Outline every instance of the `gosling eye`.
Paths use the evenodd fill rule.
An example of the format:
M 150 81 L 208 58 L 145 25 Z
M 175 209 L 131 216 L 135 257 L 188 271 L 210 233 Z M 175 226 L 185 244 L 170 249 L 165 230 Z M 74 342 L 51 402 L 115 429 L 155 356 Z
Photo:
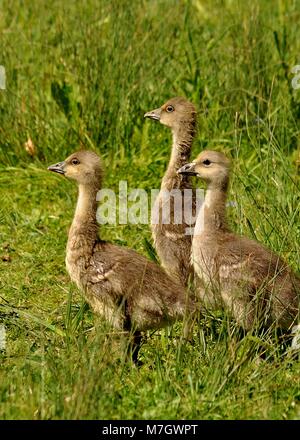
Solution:
M 166 110 L 169 114 L 170 113 L 174 111 L 174 107 L 172 105 L 168 105 L 166 108 Z
M 205 166 L 209 166 L 211 163 L 212 162 L 208 159 L 205 159 L 203 162 L 203 163 Z
M 71 165 L 78 165 L 80 163 L 78 159 L 77 158 L 73 158 L 75 159 L 72 159 L 71 163 L 73 164 Z

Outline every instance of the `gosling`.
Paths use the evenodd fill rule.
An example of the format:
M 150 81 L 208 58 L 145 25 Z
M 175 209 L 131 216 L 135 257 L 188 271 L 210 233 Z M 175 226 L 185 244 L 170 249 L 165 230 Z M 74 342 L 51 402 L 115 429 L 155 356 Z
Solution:
M 300 279 L 287 265 L 280 257 L 254 240 L 239 236 L 230 231 L 226 221 L 226 211 L 225 207 L 230 173 L 230 162 L 222 153 L 211 151 L 203 151 L 196 160 L 180 168 L 177 173 L 185 175 L 195 175 L 207 182 L 207 189 L 204 202 L 199 212 L 196 223 L 192 245 L 192 259 L 195 271 L 205 284 L 206 289 L 202 299 L 206 305 L 215 307 L 221 304 L 229 311 L 240 326 L 247 331 L 257 324 L 261 328 L 279 328 L 285 331 L 291 330 L 296 321 L 299 309 Z
M 159 121 L 162 124 L 171 128 L 173 137 L 172 151 L 168 167 L 161 184 L 161 189 L 155 204 L 155 207 L 159 214 L 159 218 L 156 224 L 151 225 L 154 244 L 162 265 L 168 274 L 178 279 L 182 285 L 187 286 L 190 278 L 193 276 L 193 269 L 190 262 L 190 256 L 192 239 L 189 233 L 190 225 L 186 223 L 186 218 L 182 219 L 182 224 L 176 224 L 176 216 L 174 198 L 164 196 L 173 190 L 177 191 L 183 201 L 184 190 L 191 190 L 192 186 L 188 175 L 178 175 L 177 170 L 189 161 L 190 157 L 191 149 L 196 130 L 196 109 L 192 103 L 181 97 L 177 97 L 169 100 L 161 107 L 146 113 L 144 117 Z M 195 192 L 192 190 L 191 199 L 192 217 L 195 216 Z M 164 222 L 163 217 L 163 213 L 170 213 L 170 221 Z
M 141 343 L 141 332 L 162 327 L 184 317 L 185 312 L 192 309 L 192 305 L 186 297 L 184 290 L 179 284 L 171 278 L 157 265 L 133 250 L 115 245 L 98 238 L 98 225 L 96 219 L 97 204 L 96 199 L 97 193 L 101 187 L 103 171 L 101 161 L 98 155 L 90 151 L 80 151 L 73 154 L 62 162 L 49 166 L 48 170 L 61 174 L 66 177 L 76 181 L 79 187 L 79 193 L 74 218 L 69 232 L 66 255 L 66 267 L 71 278 L 83 292 L 85 298 L 95 312 L 108 321 L 115 329 L 131 333 L 133 337 L 129 345 L 133 361 L 138 363 L 138 353 Z

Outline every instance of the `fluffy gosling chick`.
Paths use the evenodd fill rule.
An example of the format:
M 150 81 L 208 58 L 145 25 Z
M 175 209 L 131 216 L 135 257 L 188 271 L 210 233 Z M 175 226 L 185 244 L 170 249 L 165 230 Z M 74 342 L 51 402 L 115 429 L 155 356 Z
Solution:
M 183 199 L 184 190 L 192 189 L 192 187 L 189 176 L 176 174 L 178 169 L 189 161 L 193 140 L 196 130 L 196 120 L 197 116 L 195 106 L 184 98 L 180 97 L 176 97 L 169 100 L 159 108 L 146 113 L 144 117 L 159 121 L 160 123 L 169 127 L 172 131 L 173 141 L 171 149 L 171 157 L 165 174 L 162 180 L 160 192 L 156 201 L 155 208 L 159 213 L 159 219 L 157 223 L 152 225 L 152 233 L 154 244 L 162 265 L 169 275 L 178 279 L 182 284 L 186 286 L 190 277 L 194 273 L 190 261 L 191 241 L 192 243 L 191 235 L 186 234 L 190 226 L 184 218 L 182 224 L 176 224 L 174 215 L 175 205 L 173 197 L 167 198 L 164 196 L 174 190 L 179 190 L 182 201 Z M 193 191 L 191 195 L 192 215 L 195 215 L 195 192 Z M 168 206 L 170 206 L 170 221 L 164 224 L 163 217 L 163 213 L 168 213 Z
M 69 232 L 66 256 L 66 267 L 71 278 L 82 291 L 87 301 L 95 312 L 99 314 L 113 325 L 115 329 L 134 333 L 132 352 L 133 359 L 136 363 L 141 339 L 141 331 L 162 327 L 183 317 L 187 311 L 192 309 L 183 289 L 176 281 L 171 278 L 158 266 L 133 250 L 106 242 L 98 238 L 98 225 L 96 219 L 96 212 L 97 208 L 96 195 L 101 186 L 103 171 L 99 156 L 92 151 L 79 151 L 70 156 L 62 162 L 49 166 L 48 170 L 61 174 L 70 179 L 75 180 L 79 188 L 78 200 L 73 221 Z
M 208 304 L 213 306 L 221 302 L 232 314 L 236 320 L 245 330 L 249 330 L 256 323 L 268 328 L 272 325 L 285 330 L 291 329 L 296 321 L 299 311 L 300 279 L 279 256 L 254 240 L 239 236 L 229 230 L 226 220 L 226 202 L 230 171 L 230 162 L 222 153 L 211 151 L 204 151 L 191 163 L 187 164 L 178 170 L 178 174 L 189 175 L 195 175 L 207 182 L 207 189 L 204 202 L 198 215 L 192 245 L 192 259 L 195 271 L 205 284 L 206 290 L 203 300 Z

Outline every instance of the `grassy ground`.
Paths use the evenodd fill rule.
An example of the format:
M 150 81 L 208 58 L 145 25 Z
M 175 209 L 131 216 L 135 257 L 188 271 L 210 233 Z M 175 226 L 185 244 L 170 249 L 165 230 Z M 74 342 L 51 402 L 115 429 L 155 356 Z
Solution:
M 144 112 L 160 105 L 170 96 L 183 95 L 194 101 L 199 111 L 199 129 L 192 156 L 204 148 L 219 148 L 233 158 L 235 164 L 230 197 L 237 205 L 229 209 L 232 226 L 237 231 L 260 240 L 285 257 L 296 271 L 300 269 L 299 180 L 299 139 L 300 91 L 292 90 L 290 68 L 299 63 L 300 43 L 299 34 L 300 2 L 279 0 L 274 2 L 262 1 L 177 1 L 173 0 L 129 1 L 16 1 L 2 0 L 0 16 L 0 64 L 6 67 L 7 89 L 0 92 L 0 320 L 7 330 L 7 347 L 0 354 L 0 418 L 59 418 L 202 418 L 207 419 L 300 418 L 300 365 L 282 352 L 270 337 L 238 339 L 234 326 L 225 319 L 205 317 L 200 321 L 190 344 L 182 343 L 180 325 L 154 334 L 140 351 L 144 365 L 139 369 L 125 363 L 119 339 L 86 306 L 65 271 L 64 262 L 67 229 L 72 218 L 76 195 L 75 185 L 46 171 L 47 165 L 61 160 L 80 147 L 91 148 L 101 153 L 106 166 L 106 186 L 117 190 L 119 180 L 127 180 L 129 188 L 158 188 L 170 153 L 170 134 L 165 128 L 143 119 Z M 145 239 L 151 240 L 148 225 L 122 226 L 102 227 L 101 236 L 148 255 Z M 36 155 L 32 158 L 23 146 L 30 137 L 35 145 Z M 262 346 L 266 352 L 264 360 L 258 357 Z

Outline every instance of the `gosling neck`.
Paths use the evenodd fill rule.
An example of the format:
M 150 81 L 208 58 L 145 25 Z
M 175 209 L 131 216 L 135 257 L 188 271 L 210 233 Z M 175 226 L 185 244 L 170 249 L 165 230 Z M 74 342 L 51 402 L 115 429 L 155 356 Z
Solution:
M 78 198 L 75 212 L 69 235 L 70 237 L 75 235 L 87 244 L 94 245 L 98 238 L 98 226 L 96 218 L 97 204 L 96 196 L 99 189 L 100 189 L 100 185 L 95 183 L 90 184 L 79 184 Z
M 184 165 L 189 162 L 193 139 L 195 135 L 196 127 L 196 119 L 191 119 L 193 120 L 183 122 L 177 127 L 172 130 L 172 137 L 173 139 L 171 156 L 166 173 L 162 181 L 161 189 L 171 190 L 177 188 L 191 188 L 190 178 L 191 177 L 177 174 L 177 170 Z
M 204 202 L 200 208 L 195 227 L 195 235 L 199 235 L 204 232 L 209 233 L 217 234 L 219 232 L 228 232 L 229 230 L 227 223 L 226 216 L 226 205 L 228 185 L 228 178 L 222 182 L 217 184 L 209 183 L 206 191 L 205 196 Z

